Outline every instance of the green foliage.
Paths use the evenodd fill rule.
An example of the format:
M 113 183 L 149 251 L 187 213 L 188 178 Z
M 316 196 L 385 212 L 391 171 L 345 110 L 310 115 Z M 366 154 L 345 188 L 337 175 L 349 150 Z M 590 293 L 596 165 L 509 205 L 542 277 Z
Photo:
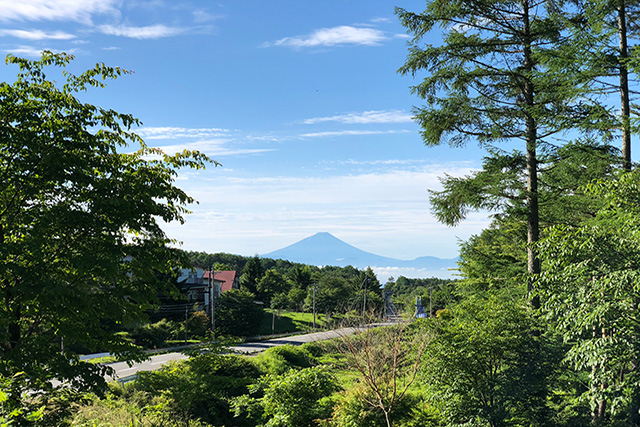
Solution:
M 426 350 L 422 363 L 422 384 L 426 387 L 436 406 L 451 426 L 472 420 L 497 426 L 542 425 L 550 415 L 546 402 L 549 383 L 555 373 L 557 358 L 557 351 L 544 335 L 532 333 L 536 328 L 535 320 L 524 304 L 512 299 L 490 296 L 486 298 L 467 298 L 454 308 L 452 317 L 429 320 L 425 324 L 431 324 L 438 334 Z
M 61 387 L 43 392 L 34 392 L 28 388 L 29 383 L 28 379 L 24 373 L 19 373 L 10 378 L 0 377 L 0 426 L 40 426 L 44 427 L 56 425 L 63 425 L 65 421 L 75 410 L 74 406 L 86 402 L 89 398 L 83 392 L 69 388 Z
M 627 174 L 621 174 L 617 179 L 594 184 L 589 187 L 590 193 L 604 204 L 595 218 L 576 227 L 554 227 L 538 247 L 546 266 L 537 283 L 544 312 L 551 318 L 556 329 L 570 346 L 565 359 L 573 368 L 590 372 L 588 389 L 584 391 L 592 406 L 606 407 L 610 414 L 629 414 L 637 412 L 629 410 L 640 396 L 640 346 L 638 339 L 640 332 L 638 313 L 640 301 L 640 188 L 638 170 Z M 601 409 L 599 416 L 604 416 Z
M 268 374 L 281 375 L 293 368 L 306 368 L 311 366 L 315 359 L 306 346 L 295 346 L 288 344 L 287 345 L 272 347 L 254 357 L 253 362 L 262 374 Z
M 275 269 L 271 269 L 266 271 L 257 284 L 257 297 L 266 304 L 271 306 L 271 299 L 276 295 L 281 294 L 281 301 L 285 295 L 282 295 L 288 288 L 285 278 Z
M 318 279 L 316 298 L 316 311 L 330 314 L 337 311 L 340 312 L 348 311 L 351 307 L 354 300 L 354 288 L 350 285 L 348 280 L 342 276 L 330 272 L 322 274 Z M 310 286 L 305 301 L 305 309 L 308 311 L 312 309 L 313 303 L 313 290 Z
M 149 427 L 164 426 L 187 427 L 205 427 L 209 425 L 197 420 L 188 418 L 180 409 L 176 407 L 176 403 L 167 394 L 152 395 L 148 393 L 131 389 L 119 396 L 110 393 L 103 400 L 94 396 L 89 402 L 76 405 L 74 415 L 67 425 L 71 427 Z
M 203 337 L 211 330 L 211 321 L 209 317 L 204 311 L 195 311 L 189 316 L 188 321 L 188 332 L 190 336 Z
M 377 408 L 373 408 L 367 402 L 375 398 L 367 388 L 361 382 L 352 387 L 348 388 L 338 396 L 335 406 L 331 425 L 337 427 L 378 427 L 386 424 L 384 413 Z M 394 426 L 403 427 L 438 427 L 444 425 L 441 421 L 437 410 L 420 396 L 409 395 L 399 405 L 392 410 L 390 416 L 394 421 Z
M 216 303 L 216 333 L 220 335 L 241 336 L 252 336 L 256 334 L 261 324 L 264 313 L 263 307 L 254 303 L 255 298 L 254 295 L 243 289 L 232 289 L 221 294 Z
M 338 388 L 332 375 L 318 367 L 312 367 L 299 370 L 291 370 L 283 375 L 268 375 L 262 378 L 260 382 L 252 387 L 254 393 L 260 392 L 264 395 L 259 398 L 236 400 L 236 413 L 240 413 L 249 408 L 256 412 L 255 404 L 260 408 L 265 427 L 310 427 L 316 424 L 314 420 L 329 418 L 332 410 L 332 402 L 328 397 Z
M 134 328 L 129 334 L 135 344 L 147 349 L 159 348 L 165 346 L 166 341 L 175 335 L 178 326 L 173 322 L 164 319 L 152 324 L 147 324 Z
M 166 279 L 182 263 L 180 253 L 168 246 L 169 240 L 160 227 L 160 222 L 181 221 L 192 198 L 173 185 L 180 167 L 202 168 L 210 160 L 197 152 L 184 152 L 169 156 L 148 147 L 130 129 L 139 123 L 133 116 L 83 103 L 75 97 L 78 92 L 105 85 L 104 81 L 114 79 L 128 71 L 99 64 L 77 76 L 63 70 L 73 58 L 69 55 L 44 52 L 40 60 L 34 61 L 8 56 L 6 63 L 20 67 L 17 81 L 0 83 L 0 248 L 0 284 L 3 290 L 0 312 L 0 374 L 10 377 L 18 372 L 25 372 L 32 390 L 42 389 L 53 378 L 88 387 L 103 384 L 102 367 L 78 362 L 73 349 L 79 346 L 92 350 L 110 351 L 125 360 L 137 360 L 143 357 L 131 343 L 113 334 L 115 325 L 128 325 L 143 321 L 145 312 L 156 301 L 159 290 L 170 294 L 172 286 Z M 46 77 L 50 72 L 61 85 Z
M 258 377 L 258 371 L 250 361 L 244 358 L 237 356 L 210 354 L 205 354 L 176 363 L 172 363 L 158 371 L 141 373 L 139 380 L 134 385 L 135 389 L 155 395 L 166 395 L 170 397 L 176 409 L 182 412 L 185 418 L 197 418 L 203 421 L 220 425 L 228 424 L 241 425 L 243 420 L 233 420 L 230 410 L 229 402 L 231 398 L 248 393 L 248 385 L 254 382 Z
M 264 273 L 264 268 L 262 265 L 260 258 L 256 255 L 248 260 L 245 265 L 242 271 L 241 282 L 241 286 L 248 291 L 254 294 L 257 294 L 258 288 L 258 283 L 262 277 Z

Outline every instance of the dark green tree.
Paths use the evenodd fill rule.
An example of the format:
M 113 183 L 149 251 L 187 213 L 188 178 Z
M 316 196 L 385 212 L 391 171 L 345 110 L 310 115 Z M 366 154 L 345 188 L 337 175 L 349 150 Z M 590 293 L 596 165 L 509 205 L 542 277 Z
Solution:
M 159 292 L 170 293 L 172 285 L 161 277 L 171 277 L 173 268 L 182 265 L 180 252 L 169 246 L 170 241 L 160 227 L 159 221 L 183 221 L 186 204 L 194 200 L 173 184 L 179 167 L 203 168 L 209 160 L 201 154 L 185 152 L 170 157 L 148 146 L 130 129 L 140 123 L 132 116 L 81 102 L 75 93 L 95 87 L 104 87 L 104 81 L 114 79 L 127 71 L 100 64 L 77 76 L 63 69 L 74 58 L 69 55 L 44 52 L 40 60 L 35 61 L 8 56 L 6 64 L 20 68 L 17 81 L 0 85 L 0 374 L 8 377 L 22 371 L 28 380 L 27 387 L 33 392 L 47 386 L 54 378 L 85 387 L 103 384 L 104 367 L 79 362 L 73 348 L 108 351 L 126 360 L 135 360 L 143 357 L 130 342 L 114 333 L 114 326 L 135 324 L 145 319 L 145 310 L 152 308 Z M 61 85 L 46 76 L 52 72 Z
M 509 296 L 489 296 L 468 298 L 451 310 L 452 316 L 447 319 L 428 319 L 436 335 L 432 342 L 426 348 L 422 359 L 421 378 L 433 401 L 440 410 L 447 425 L 488 425 L 493 427 L 504 426 L 545 425 L 551 414 L 546 402 L 550 381 L 553 377 L 558 358 L 558 352 L 548 345 L 544 336 L 534 336 L 530 332 L 536 322 L 525 304 L 520 304 Z
M 264 314 L 262 306 L 255 303 L 255 296 L 244 289 L 232 289 L 221 294 L 216 303 L 216 334 L 229 335 L 243 337 L 251 336 L 256 334 L 262 321 Z
M 526 191 L 526 162 L 523 156 L 517 153 L 511 155 L 495 154 L 485 158 L 482 170 L 461 178 L 447 176 L 443 180 L 444 190 L 430 193 L 434 211 L 444 223 L 453 224 L 464 218 L 468 211 L 484 209 L 495 212 L 491 226 L 461 245 L 459 269 L 467 280 L 466 285 L 484 290 L 502 286 L 513 278 L 526 272 Z M 540 224 L 544 227 L 560 224 L 575 225 L 596 215 L 600 202 L 584 191 L 584 186 L 596 179 L 612 175 L 619 167 L 620 159 L 615 148 L 609 145 L 586 140 L 547 149 L 540 158 L 539 188 Z
M 241 286 L 248 291 L 255 294 L 258 288 L 258 283 L 264 274 L 264 269 L 260 258 L 256 255 L 248 260 L 245 265 L 242 271 L 241 282 Z
M 266 271 L 263 277 L 259 281 L 257 287 L 257 297 L 268 305 L 273 297 L 278 294 L 286 293 L 289 289 L 289 285 L 284 276 L 274 269 L 271 269 Z
M 631 136 L 638 128 L 633 119 L 633 98 L 638 92 L 634 87 L 637 82 L 637 71 L 640 60 L 637 49 L 633 42 L 638 40 L 638 20 L 640 16 L 640 4 L 634 0 L 589 0 L 567 2 L 571 6 L 564 8 L 562 15 L 566 23 L 568 41 L 550 61 L 557 72 L 567 67 L 577 71 L 576 81 L 587 82 L 590 89 L 588 96 L 592 101 L 609 104 L 609 114 L 593 124 L 612 134 L 618 133 L 621 137 L 621 159 L 624 170 L 631 170 Z M 619 96 L 619 102 L 611 102 L 614 96 Z
M 316 311 L 330 315 L 336 312 L 343 312 L 358 308 L 357 304 L 358 300 L 354 299 L 355 295 L 354 289 L 346 278 L 330 273 L 320 275 L 317 282 L 316 303 Z M 313 290 L 310 286 L 305 301 L 305 310 L 312 310 L 313 300 Z

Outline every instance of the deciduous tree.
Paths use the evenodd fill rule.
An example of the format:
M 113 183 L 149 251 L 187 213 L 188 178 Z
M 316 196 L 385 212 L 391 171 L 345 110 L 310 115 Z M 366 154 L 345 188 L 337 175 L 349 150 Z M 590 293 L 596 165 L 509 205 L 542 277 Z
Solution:
M 81 102 L 76 96 L 77 92 L 105 85 L 103 81 L 114 79 L 128 71 L 99 64 L 79 75 L 74 75 L 64 69 L 74 57 L 69 55 L 44 52 L 41 59 L 36 61 L 7 56 L 6 64 L 20 68 L 17 81 L 0 85 L 0 374 L 8 376 L 25 371 L 32 392 L 45 387 L 54 378 L 84 385 L 103 383 L 101 367 L 78 361 L 74 348 L 108 351 L 127 360 L 140 359 L 141 355 L 128 341 L 112 332 L 117 325 L 130 325 L 145 318 L 144 311 L 152 306 L 160 290 L 170 292 L 169 284 L 160 278 L 170 276 L 180 257 L 161 228 L 160 221 L 183 221 L 186 204 L 194 200 L 173 184 L 180 167 L 202 168 L 209 160 L 197 152 L 185 152 L 170 156 L 148 147 L 131 129 L 140 123 L 133 116 Z

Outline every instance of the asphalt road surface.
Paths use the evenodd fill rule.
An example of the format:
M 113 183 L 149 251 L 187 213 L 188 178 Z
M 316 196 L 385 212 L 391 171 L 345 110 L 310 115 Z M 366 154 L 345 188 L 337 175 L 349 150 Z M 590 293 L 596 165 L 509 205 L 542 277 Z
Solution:
M 231 351 L 240 354 L 251 354 L 263 351 L 269 348 L 288 344 L 295 345 L 301 345 L 305 343 L 335 338 L 352 334 L 358 330 L 358 328 L 342 328 L 342 329 L 271 339 L 258 342 L 253 342 L 241 344 L 230 347 Z M 138 372 L 157 370 L 170 361 L 187 359 L 189 356 L 178 352 L 153 356 L 147 361 L 129 366 L 124 362 L 119 362 L 108 364 L 115 371 L 113 376 L 108 380 L 115 380 L 126 381 L 129 379 L 134 379 Z M 380 326 L 391 325 L 391 323 L 381 323 L 370 326 Z

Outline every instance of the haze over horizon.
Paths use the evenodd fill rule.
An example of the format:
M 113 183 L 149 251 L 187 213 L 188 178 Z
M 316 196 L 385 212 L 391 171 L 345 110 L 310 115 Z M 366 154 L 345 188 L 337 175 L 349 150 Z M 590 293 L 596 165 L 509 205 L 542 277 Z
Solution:
M 183 242 L 182 249 L 250 255 L 272 251 L 321 231 L 329 232 L 357 247 L 382 256 L 408 260 L 427 255 L 453 259 L 458 253 L 458 244 L 489 224 L 486 213 L 471 214 L 468 220 L 453 229 L 438 223 L 429 212 L 428 189 L 440 189 L 438 178 L 446 175 L 461 176 L 480 167 L 483 151 L 472 144 L 465 148 L 425 148 L 411 114 L 412 106 L 420 103 L 408 89 L 419 81 L 396 74 L 407 54 L 407 34 L 394 14 L 394 6 L 420 11 L 425 5 L 422 0 L 358 0 L 342 2 L 227 0 L 204 4 L 190 2 L 93 0 L 82 2 L 63 2 L 52 0 L 29 0 L 4 4 L 0 11 L 0 51 L 34 59 L 45 49 L 76 55 L 69 71 L 79 73 L 98 62 L 135 71 L 112 82 L 104 89 L 82 93 L 83 100 L 140 118 L 144 125 L 136 130 L 148 144 L 172 153 L 185 148 L 199 150 L 224 164 L 204 171 L 180 171 L 178 185 L 198 200 L 184 225 L 171 224 L 164 227 L 171 237 Z M 1 66 L 0 75 L 3 81 L 15 81 L 16 66 Z

